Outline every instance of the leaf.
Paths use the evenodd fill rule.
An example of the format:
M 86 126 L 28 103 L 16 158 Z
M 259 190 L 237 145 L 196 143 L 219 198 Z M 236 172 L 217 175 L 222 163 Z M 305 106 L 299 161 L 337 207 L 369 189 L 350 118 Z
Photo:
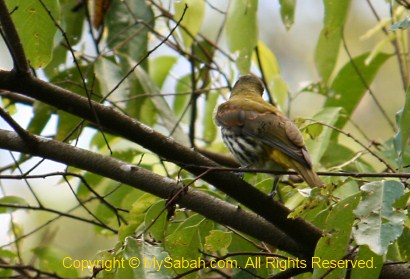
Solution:
M 59 74 L 55 76 L 51 79 L 51 83 L 57 84 L 61 87 L 77 94 L 84 97 L 88 97 L 82 81 L 79 71 L 81 71 L 84 77 L 85 85 L 88 89 L 88 94 L 90 94 L 92 100 L 99 101 L 100 97 L 94 92 L 99 92 L 99 84 L 93 84 L 94 76 L 92 69 L 92 63 L 89 67 L 85 66 L 81 66 L 79 69 L 76 67 L 69 68 L 63 71 L 59 72 Z M 56 140 L 64 140 L 70 135 L 70 139 L 76 138 L 80 130 L 75 131 L 77 132 L 72 133 L 74 128 L 78 128 L 80 123 L 82 122 L 82 119 L 78 117 L 63 111 L 59 110 L 57 113 L 59 117 L 57 127 L 57 133 L 55 137 Z M 92 89 L 93 94 L 92 95 L 90 89 Z
M 35 101 L 33 107 L 33 116 L 30 120 L 27 130 L 31 133 L 35 134 L 39 134 L 42 132 L 46 125 L 49 121 L 52 115 L 55 110 L 54 108 L 41 102 L 37 101 Z
M 410 18 L 408 17 L 406 17 L 406 18 L 394 24 L 390 27 L 390 31 L 396 31 L 400 29 L 406 29 L 410 27 Z
M 405 226 L 403 233 L 399 238 L 398 241 L 398 245 L 400 249 L 400 253 L 403 261 L 405 261 L 410 262 L 410 228 L 406 227 Z
M 154 279 L 171 278 L 172 268 L 167 267 L 163 266 L 166 261 L 170 262 L 173 258 L 171 259 L 168 254 L 161 246 L 153 245 L 147 243 L 143 241 L 136 239 L 132 237 L 126 237 L 124 245 L 124 250 L 122 254 L 129 264 L 133 276 L 124 276 L 121 278 L 141 278 Z M 163 264 L 162 268 L 158 267 L 158 262 Z M 117 272 L 121 272 L 121 270 L 117 268 Z M 137 264 L 138 262 L 140 263 L 138 266 L 133 264 Z
M 398 112 L 396 117 L 398 125 L 398 131 L 394 138 L 394 145 L 397 155 L 397 159 L 398 165 L 400 170 L 402 170 L 403 164 L 403 157 L 406 152 L 408 146 L 408 142 L 410 137 L 410 124 L 409 126 L 410 120 L 410 86 L 406 92 L 405 103 L 403 108 Z
M 355 218 L 353 212 L 360 200 L 360 193 L 357 194 L 350 196 L 339 202 L 333 207 L 325 222 L 324 229 L 324 236 L 319 241 L 316 247 L 314 258 L 312 258 L 312 266 L 314 269 L 312 278 L 320 278 L 330 269 L 326 268 L 322 268 L 322 265 L 313 263 L 320 262 L 319 259 L 324 260 L 339 260 L 344 257 L 349 246 L 350 238 L 353 222 Z M 339 268 L 332 271 L 326 278 L 343 278 L 347 268 Z
M 222 249 L 224 249 L 228 248 L 232 240 L 232 234 L 233 233 L 219 230 L 212 230 L 209 235 L 205 237 L 205 242 L 204 246 L 206 251 L 210 253 L 216 252 Z
M 350 4 L 350 0 L 341 1 L 339 0 L 324 0 L 325 11 L 324 24 L 319 37 L 315 52 L 315 58 L 316 66 L 320 75 L 326 83 L 329 79 L 333 71 L 337 61 L 343 30 Z
M 203 124 L 203 138 L 205 142 L 210 143 L 214 141 L 217 135 L 217 127 L 214 122 L 213 117 L 213 112 L 215 109 L 218 100 L 219 94 L 216 92 L 209 92 L 205 103 L 205 114 L 203 118 L 204 123 Z
M 73 46 L 80 42 L 82 36 L 83 28 L 85 21 L 85 13 L 80 11 L 75 12 L 70 10 L 73 8 L 73 4 L 72 0 L 60 0 L 61 10 L 62 11 L 61 16 L 62 25 L 64 26 L 64 30 L 68 38 L 71 45 Z M 65 48 L 66 52 L 68 50 Z
M 107 40 L 109 48 L 113 49 L 116 53 L 120 53 L 130 57 L 135 61 L 140 61 L 143 56 L 147 54 L 148 34 L 149 29 L 154 27 L 154 16 L 152 10 L 144 0 L 126 0 L 122 1 L 112 1 L 105 20 L 108 33 Z M 143 67 L 145 67 L 145 63 L 143 63 Z
M 188 136 L 187 135 L 178 124 L 178 120 L 174 113 L 169 106 L 167 102 L 163 96 L 161 96 L 161 92 L 149 75 L 141 68 L 137 68 L 134 72 L 135 75 L 141 84 L 145 92 L 149 93 L 154 95 L 151 100 L 163 121 L 163 125 L 167 128 L 169 132 L 173 132 L 171 136 L 175 138 L 178 143 L 185 145 L 189 142 Z
M 197 214 L 194 214 L 179 225 L 175 232 L 169 235 L 166 239 L 164 244 L 166 249 L 170 255 L 174 259 L 180 259 L 184 258 L 188 260 L 195 259 L 201 256 L 200 250 L 203 250 L 203 246 L 205 241 L 205 237 L 213 228 L 213 224 L 212 222 Z M 178 273 L 186 271 L 189 269 L 181 267 L 177 269 Z
M 371 63 L 371 62 L 377 54 L 382 53 L 382 50 L 386 49 L 392 41 L 396 39 L 396 37 L 394 33 L 389 33 L 386 37 L 375 45 L 372 50 L 368 57 L 366 58 L 365 63 L 367 65 Z
M 258 5 L 258 0 L 238 0 L 236 1 L 231 1 L 230 4 L 227 16 L 226 25 L 226 30 L 228 46 L 231 52 L 235 54 L 236 58 L 236 65 L 241 75 L 249 73 L 251 64 L 251 55 L 258 41 L 257 11 Z
M 30 63 L 30 65 L 36 69 L 46 66 L 51 60 L 54 43 L 54 39 L 57 29 L 49 15 L 48 10 L 52 15 L 55 21 L 59 23 L 60 15 L 59 0 L 43 0 L 44 5 L 48 8 L 47 12 L 38 0 L 7 0 L 6 3 L 10 11 L 14 10 L 11 16 L 21 39 L 26 56 Z
M 54 138 L 55 140 L 62 141 L 70 140 L 78 138 L 81 135 L 79 134 L 81 130 L 80 124 L 82 121 L 82 119 L 78 117 L 64 111 L 58 111 L 57 116 L 58 114 L 57 129 L 57 133 Z
M 120 228 L 118 236 L 120 241 L 124 240 L 128 236 L 134 233 L 135 229 L 139 226 L 144 222 L 146 212 L 151 206 L 159 200 L 159 198 L 150 194 L 146 193 L 141 195 L 139 199 L 134 202 L 131 209 L 129 213 L 128 220 L 129 220 L 128 224 L 122 224 Z
M 262 70 L 264 73 L 268 88 L 269 88 L 273 98 L 276 102 L 281 111 L 287 111 L 288 91 L 288 87 L 285 81 L 282 76 L 279 68 L 279 64 L 275 55 L 263 42 L 259 41 L 257 46 L 261 62 Z M 253 60 L 256 61 L 256 55 L 253 55 Z
M 178 22 L 181 18 L 187 4 L 187 9 L 181 22 L 181 24 L 189 33 L 189 34 L 180 27 L 179 30 L 183 39 L 184 44 L 186 49 L 188 49 L 192 46 L 193 38 L 197 35 L 200 30 L 203 20 L 205 12 L 205 0 L 182 0 L 180 1 L 175 1 L 174 4 L 175 9 L 175 13 L 174 17 Z
M 39 262 L 39 266 L 40 270 L 56 273 L 60 276 L 73 278 L 78 276 L 78 272 L 76 268 L 75 269 L 73 265 L 70 267 L 62 265 L 62 261 L 66 256 L 63 252 L 54 248 L 41 246 L 33 249 L 32 252 L 36 255 Z
M 0 199 L 0 204 L 8 205 L 21 206 L 27 206 L 29 205 L 27 201 L 24 199 L 20 197 L 16 196 L 5 196 L 1 198 Z M 4 213 L 8 213 L 8 212 L 17 210 L 18 208 L 9 207 L 5 206 L 0 206 L 0 214 Z
M 309 151 L 313 165 L 317 164 L 321 159 L 325 153 L 328 147 L 330 142 L 330 138 L 333 132 L 331 128 L 325 126 L 319 136 L 318 136 L 313 140 L 307 140 L 306 143 L 307 148 Z M 330 107 L 324 109 L 312 117 L 316 120 L 320 121 L 329 125 L 334 125 L 340 117 L 341 108 L 336 107 Z
M 294 16 L 296 4 L 296 0 L 279 0 L 280 5 L 280 9 L 281 17 L 283 23 L 288 31 L 289 31 L 294 22 Z
M 158 87 L 158 88 L 162 88 L 164 82 L 168 76 L 170 72 L 170 71 L 177 61 L 177 58 L 174 56 L 161 56 L 153 59 L 149 60 L 149 74 Z
M 355 260 L 358 261 L 363 261 L 366 265 L 362 268 L 352 268 L 351 275 L 350 279 L 369 279 L 378 278 L 383 266 L 383 257 L 374 253 L 366 246 L 360 246 L 359 251 Z
M 100 90 L 101 95 L 105 96 L 115 87 L 119 84 L 119 86 L 111 94 L 109 99 L 112 101 L 123 100 L 127 97 L 128 93 L 129 84 L 127 80 L 126 80 L 120 84 L 120 82 L 123 78 L 125 74 L 119 66 L 112 60 L 114 60 L 113 56 L 111 59 L 103 56 L 98 58 L 94 65 L 94 70 L 95 76 L 99 82 Z
M 331 86 L 332 91 L 332 95 L 329 96 L 325 103 L 325 107 L 343 107 L 344 111 L 350 117 L 360 102 L 368 88 L 366 87 L 371 84 L 379 69 L 384 63 L 391 56 L 380 52 L 372 61 L 372 62 L 366 66 L 365 61 L 369 54 L 370 53 L 364 53 L 350 61 L 339 71 Z M 338 121 L 336 125 L 337 127 L 342 128 L 347 121 L 347 118 L 343 118 Z
M 54 48 L 52 56 L 52 60 L 43 68 L 44 72 L 49 79 L 50 80 L 52 79 L 61 72 L 61 70 L 60 65 L 64 65 L 67 61 L 67 49 L 64 45 L 60 44 Z
M 401 235 L 403 228 L 403 223 L 405 216 L 402 212 L 393 208 L 394 202 L 404 193 L 404 187 L 402 183 L 391 180 L 385 180 L 381 181 L 377 181 L 365 184 L 360 188 L 363 192 L 362 200 L 354 212 L 356 216 L 360 219 L 356 227 L 353 231 L 353 235 L 358 245 L 368 245 L 373 252 L 379 255 L 384 255 L 387 251 L 389 245 Z
M 126 279 L 130 278 L 147 279 L 155 279 L 170 278 L 172 273 L 172 268 L 163 268 L 167 260 L 169 264 L 171 259 L 161 246 L 157 245 L 152 245 L 142 240 L 131 237 L 127 237 L 123 242 L 118 242 L 113 251 L 108 251 L 106 250 L 98 252 L 89 263 L 90 269 L 93 270 L 100 268 L 104 265 L 104 269 L 98 273 L 98 278 L 117 279 Z
M 177 93 L 174 98 L 173 107 L 173 109 L 176 115 L 180 117 L 187 107 L 191 98 L 192 93 L 191 80 L 191 74 L 187 74 L 180 78 L 179 78 L 176 84 L 175 91 Z
M 167 224 L 167 210 L 163 211 L 166 205 L 166 200 L 159 200 L 154 204 L 150 207 L 145 215 L 144 223 L 146 228 L 150 227 L 148 232 L 155 241 L 159 242 L 163 242 L 165 237 L 165 231 Z M 154 222 L 154 224 L 151 223 Z

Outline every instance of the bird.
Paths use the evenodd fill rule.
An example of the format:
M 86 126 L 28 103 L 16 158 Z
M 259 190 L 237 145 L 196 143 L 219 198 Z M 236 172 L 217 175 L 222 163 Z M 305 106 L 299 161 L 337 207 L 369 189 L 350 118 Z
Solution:
M 273 105 L 263 99 L 264 86 L 261 80 L 256 76 L 252 74 L 248 74 L 240 77 L 233 87 L 229 99 L 218 106 L 214 117 L 216 125 L 220 127 L 223 141 L 242 167 L 257 168 L 261 168 L 269 170 L 287 170 L 292 169 L 298 173 L 310 187 L 322 187 L 324 184 L 312 168 L 312 162 L 309 154 L 306 148 L 303 137 L 298 127 Z M 275 177 L 274 189 L 278 181 Z

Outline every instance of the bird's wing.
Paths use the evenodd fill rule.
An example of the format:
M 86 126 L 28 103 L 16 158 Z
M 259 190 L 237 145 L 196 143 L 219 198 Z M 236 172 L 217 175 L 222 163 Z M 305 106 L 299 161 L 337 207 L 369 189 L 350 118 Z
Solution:
M 233 108 L 225 108 L 217 112 L 215 119 L 218 125 L 224 127 L 234 129 L 243 135 L 255 138 L 276 149 L 282 152 L 307 168 L 311 168 L 312 164 L 305 147 L 303 138 L 298 128 L 289 120 L 279 113 L 275 113 L 270 111 L 266 112 L 260 112 L 249 110 L 245 110 L 235 107 Z
M 268 145 L 279 150 L 304 166 L 308 168 L 313 167 L 309 156 L 306 150 L 303 138 L 298 128 L 288 119 L 277 113 L 273 113 L 269 112 L 265 113 L 259 113 L 251 111 L 246 111 L 245 114 L 247 119 L 242 128 L 242 133 L 249 136 L 256 137 Z

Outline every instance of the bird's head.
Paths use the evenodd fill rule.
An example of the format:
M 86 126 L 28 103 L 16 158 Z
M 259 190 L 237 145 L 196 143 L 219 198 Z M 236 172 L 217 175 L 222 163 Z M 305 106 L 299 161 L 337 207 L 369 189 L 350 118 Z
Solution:
M 248 75 L 241 76 L 237 82 L 235 84 L 232 90 L 231 97 L 236 96 L 262 96 L 264 89 L 264 87 L 262 81 L 256 76 L 252 74 L 248 74 Z

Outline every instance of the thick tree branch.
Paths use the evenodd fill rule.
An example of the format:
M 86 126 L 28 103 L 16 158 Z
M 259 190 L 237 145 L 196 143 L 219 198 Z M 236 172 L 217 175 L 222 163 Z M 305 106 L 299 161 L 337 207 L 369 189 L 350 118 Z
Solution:
M 169 198 L 179 190 L 183 186 L 175 181 L 150 172 L 135 165 L 131 165 L 111 157 L 105 156 L 72 146 L 68 144 L 45 138 L 36 136 L 37 146 L 34 153 L 16 133 L 4 130 L 0 130 L 0 148 L 30 154 L 80 168 L 115 180 L 163 198 Z M 301 256 L 298 245 L 290 238 L 267 221 L 251 212 L 243 210 L 229 203 L 202 192 L 191 189 L 187 191 L 183 191 L 176 201 L 181 205 L 201 214 L 210 219 L 233 228 L 261 240 L 271 244 L 281 249 L 297 256 Z
M 202 179 L 215 186 L 276 226 L 302 246 L 304 254 L 308 257 L 313 254 L 316 244 L 321 236 L 321 232 L 310 224 L 300 218 L 294 219 L 287 219 L 290 210 L 281 204 L 270 199 L 266 195 L 231 173 L 214 171 L 204 175 Z M 192 150 L 179 144 L 172 139 L 155 131 L 151 128 L 109 107 L 93 102 L 93 106 L 100 120 L 101 126 L 117 134 L 150 150 L 164 159 L 175 163 L 196 175 L 200 175 L 204 171 L 193 166 L 197 165 L 213 167 L 217 167 L 217 164 Z M 88 100 L 69 91 L 40 80 L 32 76 L 20 77 L 11 72 L 0 71 L 0 89 L 3 89 L 23 94 L 90 121 L 95 118 L 89 107 Z

